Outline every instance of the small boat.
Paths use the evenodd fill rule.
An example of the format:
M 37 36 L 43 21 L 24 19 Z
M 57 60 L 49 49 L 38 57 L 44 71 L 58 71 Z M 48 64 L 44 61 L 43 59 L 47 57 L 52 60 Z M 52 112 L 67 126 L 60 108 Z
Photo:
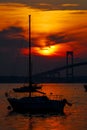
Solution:
M 13 88 L 14 93 L 15 92 L 19 92 L 22 93 L 23 92 L 27 92 L 32 91 L 33 92 L 42 88 L 42 86 L 37 84 L 32 84 L 32 87 L 29 87 L 29 85 L 25 86 L 25 84 L 23 87 L 17 88 Z
M 84 85 L 85 90 L 87 93 L 87 85 Z
M 13 89 L 14 93 L 18 92 L 16 93 L 20 92 L 25 93 L 23 92 L 29 93 L 28 96 L 24 96 L 21 98 L 14 97 L 10 95 L 10 94 L 6 92 L 5 95 L 10 105 L 9 107 L 8 105 L 8 109 L 12 108 L 13 111 L 21 113 L 27 113 L 25 112 L 32 113 L 37 113 L 35 114 L 42 113 L 51 113 L 55 112 L 59 114 L 64 113 L 64 108 L 67 103 L 69 106 L 73 105 L 66 100 L 68 99 L 51 99 L 46 95 L 47 94 L 39 90 L 42 87 L 35 85 L 33 85 L 32 82 L 32 71 L 31 67 L 32 69 L 31 64 L 31 39 L 30 41 L 31 37 L 30 32 L 31 32 L 30 27 L 30 21 L 31 15 L 29 15 L 29 86 L 25 86 L 21 88 L 15 88 Z M 37 93 L 42 94 L 38 96 L 38 94 L 37 96 L 35 95 L 34 97 L 33 93 L 37 94 L 35 93 Z

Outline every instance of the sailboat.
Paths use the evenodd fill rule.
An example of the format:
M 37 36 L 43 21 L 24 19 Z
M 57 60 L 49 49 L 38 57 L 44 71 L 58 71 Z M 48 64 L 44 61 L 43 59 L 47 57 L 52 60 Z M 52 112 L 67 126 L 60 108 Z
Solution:
M 42 87 L 43 86 L 35 83 L 32 83 L 32 88 L 29 87 L 29 85 L 23 85 L 22 87 L 18 88 L 13 88 L 14 93 L 15 92 L 22 93 L 31 91 L 34 92 L 37 90 L 41 89 Z
M 51 113 L 56 112 L 60 114 L 60 113 L 64 113 L 64 108 L 67 103 L 69 106 L 73 105 L 66 100 L 68 99 L 51 99 L 46 95 L 47 94 L 43 92 L 38 90 L 38 88 L 33 87 L 32 80 L 32 74 L 31 59 L 31 25 L 30 27 L 31 23 L 31 15 L 29 15 L 29 84 L 28 88 L 24 90 L 23 88 L 15 89 L 12 90 L 15 92 L 20 92 L 24 93 L 25 92 L 29 93 L 28 96 L 26 96 L 19 98 L 11 96 L 7 91 L 5 94 L 5 95 L 10 105 L 9 107 L 8 105 L 8 109 L 11 108 L 12 108 L 13 111 L 21 113 L 27 113 L 25 112 L 32 113 L 37 113 L 35 114 L 42 113 Z M 34 97 L 33 93 L 38 93 L 42 95 L 37 96 L 39 95 L 35 95 Z M 23 92 L 22 90 L 23 89 Z

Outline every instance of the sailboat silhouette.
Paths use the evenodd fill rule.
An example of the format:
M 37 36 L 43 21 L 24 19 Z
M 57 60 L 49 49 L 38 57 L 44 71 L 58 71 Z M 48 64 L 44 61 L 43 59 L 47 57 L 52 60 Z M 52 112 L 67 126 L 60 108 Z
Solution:
M 29 94 L 30 95 L 20 98 L 18 98 L 10 96 L 10 94 L 9 93 L 5 93 L 5 95 L 13 110 L 14 111 L 24 113 L 28 112 L 31 113 L 50 113 L 55 112 L 60 113 L 64 113 L 64 108 L 67 103 L 70 107 L 71 106 L 71 102 L 70 104 L 66 99 L 59 100 L 55 99 L 50 99 L 45 95 L 47 94 L 41 91 L 39 91 L 37 87 L 35 88 L 32 83 L 32 76 L 31 61 L 31 15 L 29 15 L 29 85 L 28 87 L 16 89 L 15 87 L 14 91 L 17 92 L 28 92 Z M 36 96 L 32 96 L 32 93 L 40 93 L 42 94 L 38 96 L 34 95 Z

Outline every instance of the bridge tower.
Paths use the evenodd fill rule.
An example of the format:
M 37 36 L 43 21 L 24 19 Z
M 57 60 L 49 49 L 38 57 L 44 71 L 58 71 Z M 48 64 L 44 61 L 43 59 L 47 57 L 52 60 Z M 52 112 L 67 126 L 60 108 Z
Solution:
M 73 62 L 73 51 L 67 51 L 66 54 L 66 76 L 67 80 L 72 79 L 73 79 L 74 75 Z M 70 66 L 72 67 L 69 67 Z

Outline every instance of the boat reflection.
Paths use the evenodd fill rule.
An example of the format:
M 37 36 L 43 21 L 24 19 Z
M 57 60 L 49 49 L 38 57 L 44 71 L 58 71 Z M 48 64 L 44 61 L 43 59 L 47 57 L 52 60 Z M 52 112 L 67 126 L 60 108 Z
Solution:
M 52 114 L 36 114 L 38 115 L 34 114 L 36 115 L 24 114 L 19 114 L 15 112 L 9 112 L 7 118 L 9 118 L 10 121 L 11 119 L 10 125 L 12 125 L 13 123 L 13 118 L 14 118 L 16 119 L 14 125 L 16 125 L 13 127 L 17 129 L 15 130 L 42 130 L 49 129 L 49 130 L 53 128 L 55 128 L 55 130 L 58 130 L 58 128 L 62 130 L 64 130 L 63 121 L 64 120 L 68 117 L 67 116 L 66 114 L 60 115 L 59 113 L 58 115 L 54 113 Z

